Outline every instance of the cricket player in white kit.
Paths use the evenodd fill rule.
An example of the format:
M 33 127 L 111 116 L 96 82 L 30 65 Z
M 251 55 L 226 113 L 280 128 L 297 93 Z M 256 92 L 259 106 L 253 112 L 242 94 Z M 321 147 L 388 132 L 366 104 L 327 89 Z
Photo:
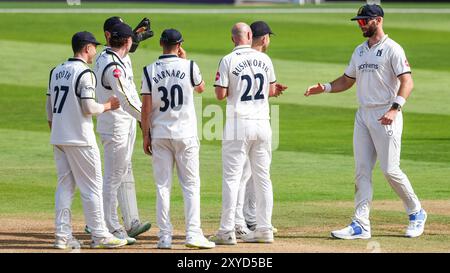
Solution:
M 351 19 L 357 21 L 364 35 L 369 39 L 356 48 L 344 75 L 330 83 L 318 84 L 307 89 L 305 96 L 323 93 L 335 93 L 347 90 L 356 82 L 359 105 L 355 120 L 354 137 L 353 141 L 356 172 L 355 213 L 352 223 L 344 229 L 334 231 L 330 234 L 335 238 L 346 239 L 366 239 L 371 238 L 371 231 L 369 218 L 370 206 L 373 198 L 372 179 L 372 173 L 377 157 L 380 162 L 380 166 L 388 182 L 403 202 L 410 222 L 406 230 L 406 237 L 417 237 L 423 233 L 427 215 L 414 191 L 408 178 L 400 168 L 401 139 L 403 124 L 402 109 L 413 88 L 413 82 L 410 67 L 402 47 L 387 36 L 382 29 L 384 13 L 380 5 L 365 5 L 360 8 L 356 17 Z
M 115 95 L 119 100 L 121 105 L 119 109 L 99 115 L 97 125 L 97 132 L 100 133 L 104 150 L 104 198 L 105 220 L 109 231 L 119 238 L 127 239 L 130 245 L 137 241 L 128 235 L 126 231 L 120 224 L 117 211 L 118 205 L 118 190 L 125 185 L 134 188 L 128 198 L 122 198 L 122 202 L 134 207 L 134 218 L 138 218 L 131 160 L 136 136 L 136 120 L 140 122 L 141 110 L 141 105 L 133 79 L 133 71 L 130 63 L 124 60 L 132 46 L 132 28 L 122 22 L 112 26 L 109 42 L 111 47 L 104 50 L 97 58 L 94 70 L 99 83 L 96 91 L 99 102 L 103 102 L 110 96 Z M 131 218 L 131 215 L 124 215 Z M 128 202 L 131 198 L 132 202 Z
M 236 205 L 235 230 L 236 238 L 240 239 L 242 236 L 256 229 L 256 200 L 253 179 L 251 169 L 250 162 L 247 160 L 244 166 L 241 185 L 239 189 L 237 207 Z M 270 35 L 274 34 L 266 22 L 262 21 L 255 21 L 250 26 L 253 35 L 252 42 L 252 48 L 265 54 L 270 44 Z M 276 82 L 276 88 L 275 97 L 281 95 L 288 87 Z M 276 234 L 278 230 L 274 227 L 272 227 L 273 233 Z
M 244 165 L 248 157 L 250 164 L 254 183 L 256 199 L 256 230 L 241 236 L 245 242 L 254 242 L 273 243 L 273 234 L 271 220 L 272 215 L 273 199 L 272 184 L 270 178 L 271 150 L 271 133 L 268 98 L 275 94 L 275 74 L 271 59 L 265 54 L 251 48 L 252 40 L 252 31 L 246 23 L 238 23 L 232 27 L 232 37 L 235 47 L 231 53 L 221 59 L 216 77 L 215 86 L 216 97 L 220 100 L 227 98 L 226 121 L 222 145 L 223 176 L 222 189 L 222 211 L 220 227 L 217 233 L 209 239 L 219 244 L 225 244 L 232 245 L 237 244 L 235 233 L 235 213 Z
M 163 53 L 157 61 L 145 67 L 142 79 L 142 89 L 141 93 L 143 101 L 142 116 L 143 147 L 146 154 L 152 155 L 154 176 L 157 192 L 157 223 L 160 229 L 158 236 L 159 237 L 158 248 L 171 249 L 173 228 L 170 219 L 170 198 L 173 168 L 175 163 L 180 183 L 183 193 L 186 228 L 186 239 L 185 246 L 193 248 L 214 248 L 215 244 L 204 237 L 201 227 L 200 214 L 200 185 L 199 162 L 199 142 L 197 134 L 197 120 L 194 105 L 194 90 L 199 93 L 203 92 L 205 85 L 198 67 L 194 61 L 186 59 L 186 55 L 181 46 L 183 39 L 181 33 L 174 29 L 167 29 L 162 32 L 160 44 L 163 48 Z
M 107 230 L 103 216 L 101 166 L 100 156 L 93 128 L 92 115 L 97 115 L 103 112 L 119 108 L 118 98 L 110 97 L 102 104 L 95 103 L 95 92 L 96 80 L 93 71 L 89 68 L 88 63 L 92 63 L 98 43 L 93 35 L 88 32 L 78 32 L 72 38 L 72 45 L 74 57 L 53 69 L 50 73 L 49 88 L 47 92 L 47 113 L 51 134 L 51 143 L 54 147 L 54 155 L 57 169 L 58 183 L 55 198 L 55 216 L 56 234 L 55 248 L 61 249 L 72 248 L 80 248 L 80 243 L 72 236 L 71 215 L 71 205 L 76 185 L 80 189 L 86 223 L 92 229 L 92 248 L 113 248 L 125 245 L 127 241 L 115 237 Z
M 135 238 L 140 234 L 150 229 L 151 225 L 149 221 L 141 222 L 137 205 L 135 185 L 131 161 L 131 150 L 128 157 L 123 157 L 122 153 L 115 153 L 113 150 L 114 146 L 121 147 L 133 147 L 132 143 L 134 142 L 133 133 L 128 136 L 122 134 L 122 137 L 113 139 L 109 133 L 106 137 L 108 139 L 102 144 L 105 144 L 105 177 L 110 178 L 114 177 L 117 178 L 117 175 L 110 174 L 114 171 L 114 162 L 117 165 L 128 165 L 127 169 L 122 177 L 122 181 L 119 187 L 117 197 L 118 202 L 121 212 L 124 226 L 129 237 Z M 103 27 L 106 43 L 106 48 L 98 55 L 97 59 L 106 54 L 106 50 L 111 50 L 109 42 L 111 36 L 112 28 L 119 23 L 123 23 L 122 17 L 114 16 L 105 20 Z M 142 22 L 149 24 L 146 28 L 141 29 L 140 36 L 143 40 L 136 40 L 136 36 L 133 40 L 133 45 L 130 51 L 130 53 L 136 49 L 140 41 L 147 39 L 153 36 L 153 33 L 150 28 L 150 24 L 149 20 L 144 18 L 138 26 L 142 26 Z M 132 67 L 129 53 L 121 59 L 126 65 L 128 67 Z M 115 140 L 119 140 L 119 142 L 126 143 L 125 145 L 118 143 L 112 144 Z M 85 231 L 90 234 L 89 227 L 86 226 Z M 128 161 L 123 164 L 122 161 Z M 143 20 L 148 20 L 147 23 Z

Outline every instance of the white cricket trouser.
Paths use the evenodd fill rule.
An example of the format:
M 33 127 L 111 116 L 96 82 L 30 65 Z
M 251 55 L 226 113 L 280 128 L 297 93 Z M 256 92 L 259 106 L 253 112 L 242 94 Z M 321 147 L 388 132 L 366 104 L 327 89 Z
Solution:
M 173 228 L 170 219 L 170 198 L 172 183 L 173 168 L 175 163 L 177 168 L 178 178 L 183 192 L 185 221 L 186 225 L 186 237 L 192 236 L 203 235 L 201 228 L 200 215 L 200 186 L 199 163 L 199 141 L 197 136 L 183 139 L 152 139 L 152 149 L 153 169 L 156 186 L 157 200 L 157 221 L 160 231 L 158 236 L 170 235 L 171 237 Z
M 254 189 L 254 185 L 251 170 L 250 161 L 246 160 L 243 171 L 242 178 L 238 193 L 238 199 L 236 207 L 235 225 L 243 226 L 256 224 L 256 203 Z
M 421 209 L 421 205 L 414 191 L 408 178 L 400 168 L 400 162 L 401 140 L 403 125 L 403 121 L 402 112 L 399 112 L 391 125 L 382 125 L 378 119 L 384 115 L 391 105 L 374 108 L 366 108 L 360 107 L 356 114 L 354 130 L 354 150 L 355 166 L 356 170 L 355 175 L 356 188 L 355 197 L 355 213 L 354 220 L 356 220 L 368 230 L 370 230 L 370 223 L 369 219 L 370 207 L 373 198 L 372 177 L 372 172 L 377 159 L 378 158 L 382 172 L 393 189 L 401 199 L 408 214 L 416 213 Z
M 129 134 L 101 134 L 102 143 L 104 148 L 104 167 L 103 190 L 104 210 L 106 224 L 110 232 L 121 229 L 117 209 L 120 204 L 126 230 L 131 229 L 131 224 L 134 219 L 139 219 L 132 168 L 132 157 L 136 135 L 136 122 L 133 120 L 130 124 Z
M 55 236 L 69 238 L 72 236 L 71 216 L 71 207 L 76 185 L 80 190 L 86 224 L 90 227 L 92 236 L 99 238 L 111 237 L 113 235 L 108 232 L 105 224 L 103 210 L 101 165 L 100 154 L 97 146 L 80 146 L 54 145 L 54 155 L 57 171 L 58 182 L 55 197 L 55 225 L 56 227 Z
M 243 171 L 246 160 L 249 159 L 254 183 L 256 202 L 256 222 L 258 230 L 272 229 L 271 221 L 273 204 L 273 197 L 272 184 L 270 178 L 271 150 L 271 135 L 270 120 L 255 120 L 227 119 L 224 132 L 224 138 L 222 142 L 223 177 L 222 188 L 222 213 L 219 233 L 226 233 L 234 230 L 235 224 L 235 216 L 240 186 L 243 184 L 242 179 Z
M 250 176 L 247 181 L 245 189 L 245 195 L 243 207 L 243 213 L 245 220 L 246 224 L 251 225 L 257 224 L 256 223 L 256 202 L 255 189 L 254 185 L 253 176 Z

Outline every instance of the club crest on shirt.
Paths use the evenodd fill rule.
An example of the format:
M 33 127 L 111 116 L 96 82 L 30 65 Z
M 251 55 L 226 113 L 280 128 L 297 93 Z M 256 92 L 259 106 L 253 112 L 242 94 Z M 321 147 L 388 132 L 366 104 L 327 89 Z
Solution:
M 405 65 L 408 67 L 410 67 L 410 65 L 407 59 L 405 59 Z
M 116 78 L 120 78 L 121 77 L 121 73 L 120 69 L 117 68 L 113 70 L 113 76 Z
M 218 72 L 217 71 L 215 81 L 219 80 L 220 78 L 220 73 Z

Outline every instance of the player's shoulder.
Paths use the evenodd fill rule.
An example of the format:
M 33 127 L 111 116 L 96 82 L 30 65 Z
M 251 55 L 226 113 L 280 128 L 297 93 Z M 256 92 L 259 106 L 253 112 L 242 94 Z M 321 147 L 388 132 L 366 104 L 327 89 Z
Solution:
M 403 47 L 398 43 L 389 37 L 387 37 L 385 43 L 386 47 L 387 46 L 395 52 L 401 51 L 399 52 L 403 51 Z
M 264 53 L 266 52 L 261 52 L 257 50 L 253 49 L 254 53 L 252 53 L 259 57 L 264 59 L 272 61 L 271 60 L 271 59 L 268 54 Z

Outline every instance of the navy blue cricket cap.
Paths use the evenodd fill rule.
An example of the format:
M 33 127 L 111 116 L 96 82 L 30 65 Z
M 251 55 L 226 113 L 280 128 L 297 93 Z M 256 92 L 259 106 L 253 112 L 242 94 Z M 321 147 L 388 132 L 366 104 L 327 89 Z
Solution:
M 380 16 L 380 17 L 384 17 L 384 12 L 380 5 L 373 4 L 367 4 L 365 5 L 360 7 L 357 13 L 357 14 L 358 15 L 350 20 L 355 20 L 372 18 Z
M 119 23 L 123 23 L 123 19 L 118 16 L 114 16 L 112 17 L 108 17 L 110 18 L 106 19 L 104 24 L 103 25 L 103 31 L 106 31 L 111 32 L 113 26 Z
M 184 40 L 181 34 L 178 30 L 174 29 L 167 29 L 163 31 L 161 35 L 160 42 L 167 45 L 173 45 L 178 44 L 184 41 Z
M 96 39 L 92 33 L 85 31 L 81 31 L 83 32 L 78 32 L 73 35 L 72 40 L 72 49 L 81 48 L 87 44 L 91 44 L 100 45 L 100 44 Z
M 259 37 L 263 36 L 267 34 L 271 35 L 274 34 L 271 30 L 267 23 L 263 21 L 255 21 L 257 22 L 253 22 L 250 26 L 251 29 L 253 34 L 253 37 Z
M 111 37 L 114 38 L 125 38 L 132 37 L 134 34 L 130 26 L 124 23 L 121 22 L 116 24 L 111 28 Z

